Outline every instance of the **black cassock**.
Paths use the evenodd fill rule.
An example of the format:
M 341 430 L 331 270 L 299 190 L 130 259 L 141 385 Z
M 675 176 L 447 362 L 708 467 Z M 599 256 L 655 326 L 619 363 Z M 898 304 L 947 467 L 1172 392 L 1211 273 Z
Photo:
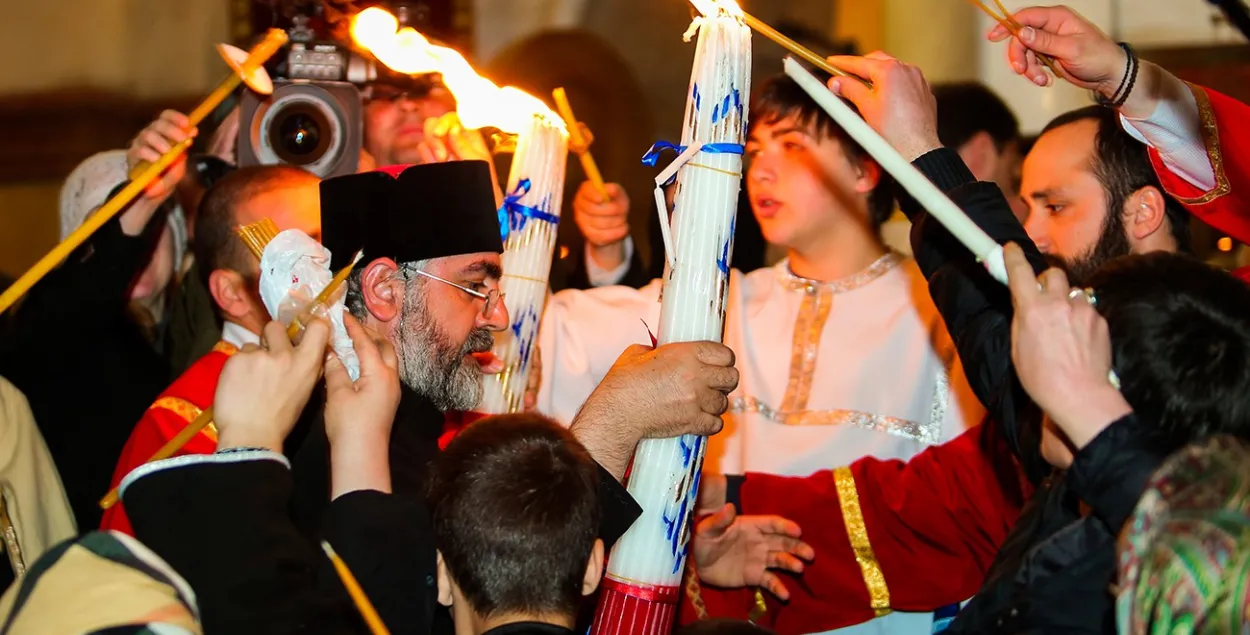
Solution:
M 325 538 L 349 566 L 392 633 L 451 633 L 449 613 L 437 604 L 436 557 L 431 522 L 422 498 L 426 466 L 436 456 L 444 415 L 427 400 L 405 388 L 392 432 L 390 452 L 393 494 L 366 491 L 349 493 L 331 502 L 328 445 L 322 423 L 316 419 L 290 470 L 275 458 L 261 461 L 244 454 L 197 457 L 203 461 L 149 474 L 127 487 L 125 501 L 137 537 L 183 575 L 196 591 L 206 633 L 365 633 L 365 626 L 317 542 Z M 612 475 L 601 469 L 602 537 L 610 548 L 642 511 Z

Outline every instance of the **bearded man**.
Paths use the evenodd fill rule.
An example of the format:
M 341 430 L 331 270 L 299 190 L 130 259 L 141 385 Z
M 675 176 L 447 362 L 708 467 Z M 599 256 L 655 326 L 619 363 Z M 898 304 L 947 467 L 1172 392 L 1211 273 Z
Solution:
M 362 477 L 385 484 L 405 505 L 400 518 L 386 525 L 398 528 L 398 535 L 378 535 L 339 550 L 358 576 L 381 579 L 384 587 L 413 591 L 374 599 L 389 624 L 411 624 L 416 632 L 450 633 L 450 614 L 435 611 L 434 550 L 390 552 L 383 558 L 368 546 L 428 534 L 430 521 L 423 499 L 427 466 L 437 454 L 446 411 L 474 409 L 484 392 L 482 375 L 500 371 L 503 364 L 490 353 L 494 332 L 508 328 L 508 314 L 499 288 L 502 250 L 494 188 L 489 166 L 484 161 L 458 161 L 391 168 L 326 180 L 320 186 L 323 245 L 332 252 L 331 266 L 336 271 L 364 253 L 346 284 L 346 306 L 364 326 L 388 340 L 397 352 L 401 397 L 389 435 L 389 462 L 362 461 L 360 448 L 380 445 L 366 427 L 331 445 L 322 424 L 313 428 L 293 462 L 295 522 L 306 536 L 315 537 L 336 531 L 332 520 L 320 527 L 332 495 L 330 468 L 354 467 Z M 611 544 L 636 517 L 636 506 L 619 485 L 638 438 L 714 433 L 721 428 L 720 417 L 738 380 L 732 351 L 716 342 L 692 342 L 655 348 L 631 347 L 617 361 L 621 371 L 605 379 L 599 390 L 604 396 L 584 408 L 570 428 L 600 465 L 602 495 L 619 504 L 605 505 L 600 537 Z M 433 625 L 424 615 L 436 615 Z

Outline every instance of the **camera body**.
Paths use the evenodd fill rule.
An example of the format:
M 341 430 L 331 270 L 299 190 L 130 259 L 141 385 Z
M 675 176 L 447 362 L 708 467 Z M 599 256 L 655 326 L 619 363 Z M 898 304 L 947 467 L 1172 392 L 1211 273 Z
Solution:
M 306 18 L 297 17 L 289 31 L 291 42 L 287 55 L 274 69 L 274 92 L 264 96 L 245 90 L 240 101 L 240 122 L 237 140 L 237 157 L 240 166 L 287 164 L 307 170 L 323 178 L 355 173 L 358 167 L 363 141 L 363 107 L 361 94 L 357 86 L 375 78 L 376 72 L 372 63 L 333 43 L 317 42 Z

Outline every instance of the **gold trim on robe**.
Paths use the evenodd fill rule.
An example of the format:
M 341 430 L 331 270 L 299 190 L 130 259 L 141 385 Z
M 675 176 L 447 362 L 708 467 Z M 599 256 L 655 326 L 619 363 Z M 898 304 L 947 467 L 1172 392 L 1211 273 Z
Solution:
M 1222 155 L 1218 123 L 1208 95 L 1202 87 L 1186 82 L 1195 99 L 1199 111 L 1202 140 L 1215 177 L 1215 188 L 1197 197 L 1188 198 L 1172 195 L 1180 202 L 1187 205 L 1199 205 L 1208 203 L 1231 192 L 1231 186 L 1226 174 Z
M 189 424 L 202 414 L 202 410 L 189 401 L 178 397 L 166 396 L 158 399 L 149 409 L 160 408 L 171 412 L 184 419 Z M 217 430 L 211 421 L 201 432 L 215 444 L 218 439 Z
M 884 576 L 871 545 L 859 501 L 858 494 L 853 474 L 850 468 L 844 466 L 834 470 L 833 475 L 844 522 L 850 543 L 862 573 L 870 598 L 870 606 L 878 617 L 891 613 L 889 592 Z

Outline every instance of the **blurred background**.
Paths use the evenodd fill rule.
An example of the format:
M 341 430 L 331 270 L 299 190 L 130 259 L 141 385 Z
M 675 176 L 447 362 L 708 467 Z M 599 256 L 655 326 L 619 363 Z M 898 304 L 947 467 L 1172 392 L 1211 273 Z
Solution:
M 97 151 L 121 147 L 164 108 L 191 109 L 227 72 L 213 47 L 220 41 L 247 46 L 254 35 L 287 19 L 289 1 L 265 0 L 0 0 L 0 161 L 0 273 L 17 276 L 55 243 L 60 182 L 78 162 Z M 690 23 L 691 9 L 686 0 L 427 0 L 403 3 L 421 16 L 421 29 L 463 51 L 487 78 L 518 86 L 549 102 L 551 88 L 565 86 L 578 116 L 596 133 L 595 154 L 606 177 L 625 184 L 635 202 L 648 200 L 652 171 L 640 165 L 639 156 L 657 139 L 678 140 L 693 51 L 680 37 Z M 924 69 L 931 82 L 978 79 L 999 92 L 1016 112 L 1026 134 L 1037 132 L 1054 115 L 1088 103 L 1086 94 L 1065 85 L 1042 90 L 1013 75 L 1000 48 L 982 40 L 991 22 L 966 0 L 743 0 L 743 8 L 822 54 L 882 50 Z M 1217 6 L 1203 0 L 1074 0 L 1068 3 L 1117 39 L 1133 43 L 1142 57 L 1158 62 L 1180 76 L 1250 102 L 1250 47 Z M 1226 266 L 1238 265 L 1244 249 L 1201 225 L 1194 232 L 1201 254 Z M 756 77 L 779 72 L 783 52 L 768 40 L 754 38 Z M 648 255 L 647 218 L 633 221 L 635 243 Z M 583 180 L 577 161 L 570 161 L 569 188 Z M 649 214 L 647 205 L 634 205 L 633 214 Z M 1008 10 L 1030 3 L 1006 0 Z

